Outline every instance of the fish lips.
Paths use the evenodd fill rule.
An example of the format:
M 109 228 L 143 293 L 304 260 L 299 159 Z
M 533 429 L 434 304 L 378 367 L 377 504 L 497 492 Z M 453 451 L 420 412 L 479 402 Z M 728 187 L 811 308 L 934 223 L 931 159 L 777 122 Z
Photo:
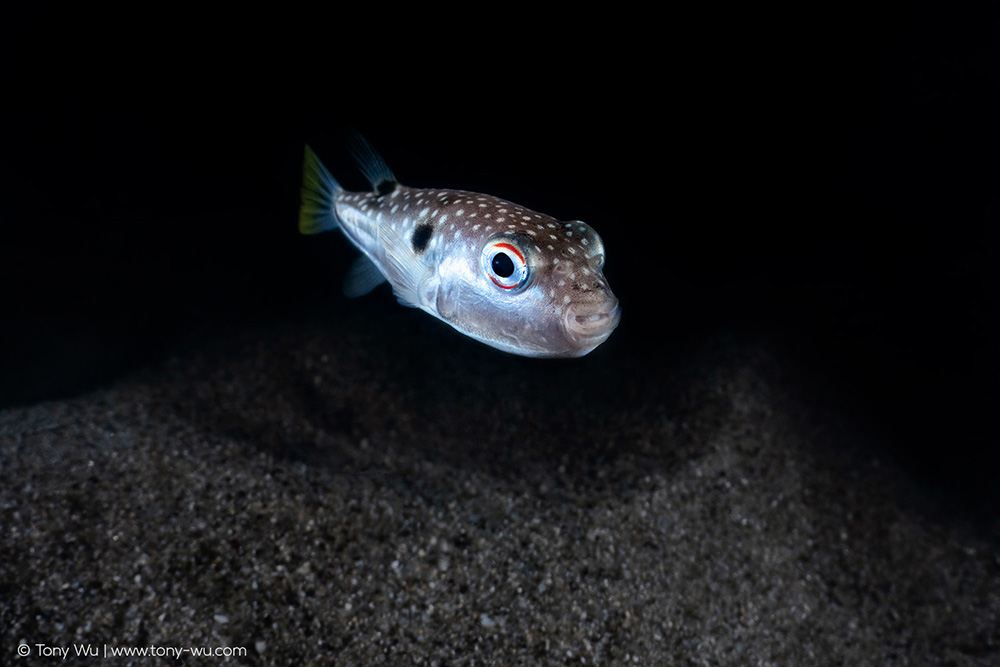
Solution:
M 578 303 L 567 306 L 563 320 L 564 328 L 567 339 L 580 356 L 584 355 L 605 341 L 619 324 L 621 317 L 621 308 L 617 298 L 613 298 L 596 303 Z

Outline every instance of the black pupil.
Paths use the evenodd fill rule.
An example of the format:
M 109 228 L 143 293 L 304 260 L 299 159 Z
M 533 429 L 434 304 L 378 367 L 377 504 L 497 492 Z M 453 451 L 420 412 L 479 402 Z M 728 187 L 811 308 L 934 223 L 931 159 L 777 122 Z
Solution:
M 494 255 L 491 264 L 492 270 L 499 276 L 503 278 L 509 278 L 514 272 L 514 264 L 510 257 L 506 254 L 501 252 Z

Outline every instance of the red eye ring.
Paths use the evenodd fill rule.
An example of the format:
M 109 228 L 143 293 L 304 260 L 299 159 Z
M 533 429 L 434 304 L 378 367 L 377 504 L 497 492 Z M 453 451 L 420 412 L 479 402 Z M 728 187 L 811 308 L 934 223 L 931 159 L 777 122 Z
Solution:
M 527 261 L 519 248 L 511 243 L 499 241 L 488 243 L 484 248 L 481 257 L 482 270 L 498 288 L 509 291 L 515 290 L 525 285 L 529 276 Z M 502 259 L 499 264 L 504 266 L 508 271 L 498 270 L 498 258 Z

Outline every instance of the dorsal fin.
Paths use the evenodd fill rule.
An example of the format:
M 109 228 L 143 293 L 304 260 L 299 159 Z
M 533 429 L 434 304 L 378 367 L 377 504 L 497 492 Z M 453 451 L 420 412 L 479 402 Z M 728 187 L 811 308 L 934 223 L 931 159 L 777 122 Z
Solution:
M 358 164 L 359 168 L 370 184 L 372 189 L 383 194 L 392 190 L 397 182 L 396 178 L 384 160 L 372 146 L 359 133 L 353 132 L 350 138 L 350 146 L 351 152 Z

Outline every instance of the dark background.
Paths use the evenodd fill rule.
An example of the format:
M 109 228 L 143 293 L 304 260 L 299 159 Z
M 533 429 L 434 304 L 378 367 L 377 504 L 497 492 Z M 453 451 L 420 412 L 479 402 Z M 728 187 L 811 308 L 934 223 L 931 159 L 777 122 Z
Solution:
M 346 130 L 362 131 L 407 185 L 462 188 L 495 194 L 561 218 L 584 218 L 603 235 L 609 252 L 606 274 L 623 304 L 623 323 L 599 353 L 610 363 L 630 355 L 649 359 L 649 373 L 668 372 L 663 359 L 684 344 L 722 331 L 771 341 L 796 361 L 805 389 L 831 399 L 845 418 L 865 424 L 881 447 L 966 508 L 995 508 L 996 313 L 998 29 L 992 17 L 908 2 L 906 6 L 707 8 L 662 16 L 496 14 L 431 16 L 368 8 L 334 14 L 208 16 L 175 8 L 109 15 L 49 6 L 4 20 L 0 121 L 0 406 L 74 395 L 161 360 L 174 346 L 236 328 L 299 318 L 340 299 L 339 281 L 354 252 L 336 235 L 301 239 L 296 227 L 302 148 L 309 142 L 347 187 L 363 186 L 342 142 Z

